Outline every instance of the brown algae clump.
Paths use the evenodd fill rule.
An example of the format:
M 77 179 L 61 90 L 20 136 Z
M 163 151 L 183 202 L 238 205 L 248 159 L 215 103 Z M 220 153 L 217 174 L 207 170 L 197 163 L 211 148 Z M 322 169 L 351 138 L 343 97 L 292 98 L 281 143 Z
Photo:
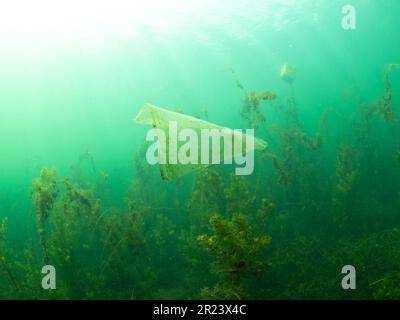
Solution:
M 250 91 L 242 100 L 240 114 L 242 118 L 248 121 L 250 128 L 257 128 L 259 124 L 265 122 L 266 119 L 259 109 L 261 101 L 271 101 L 277 99 L 277 94 L 267 91 L 260 92 L 258 93 L 254 91 Z

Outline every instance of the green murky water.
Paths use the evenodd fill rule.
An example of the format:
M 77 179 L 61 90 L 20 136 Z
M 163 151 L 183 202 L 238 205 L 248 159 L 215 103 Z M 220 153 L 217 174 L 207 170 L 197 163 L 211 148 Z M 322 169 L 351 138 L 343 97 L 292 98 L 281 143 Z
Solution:
M 355 12 L 342 13 L 343 1 L 271 0 L 247 1 L 150 1 L 134 5 L 128 1 L 65 1 L 57 2 L 42 0 L 35 3 L 20 0 L 0 5 L 0 230 L 0 299 L 185 299 L 208 298 L 250 299 L 367 299 L 400 298 L 400 63 L 399 30 L 400 2 L 395 1 L 351 0 Z M 235 177 L 235 165 L 215 165 L 171 181 L 162 181 L 158 167 L 146 163 L 146 127 L 133 123 L 132 119 L 146 102 L 232 128 L 255 128 L 255 135 L 268 142 L 268 148 L 255 154 L 254 174 Z M 354 266 L 357 290 L 342 288 L 344 265 Z M 296 78 L 291 83 L 279 76 L 284 63 L 296 69 Z M 56 290 L 46 289 L 54 284 L 50 273 L 41 273 L 43 265 L 55 266 Z

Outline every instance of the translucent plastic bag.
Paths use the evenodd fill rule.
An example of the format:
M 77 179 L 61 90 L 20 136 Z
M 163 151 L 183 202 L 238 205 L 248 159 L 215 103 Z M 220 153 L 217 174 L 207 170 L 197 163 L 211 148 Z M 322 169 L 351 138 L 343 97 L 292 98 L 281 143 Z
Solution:
M 285 81 L 288 83 L 292 84 L 296 78 L 296 68 L 286 63 L 284 64 L 283 64 L 281 68 L 280 75 L 281 80 Z
M 211 149 L 216 146 L 210 142 L 207 147 L 200 149 L 209 155 L 215 156 L 226 163 L 232 163 L 240 154 L 244 155 L 255 150 L 261 150 L 267 148 L 267 143 L 262 140 L 241 132 L 241 130 L 234 130 L 205 121 L 194 117 L 155 106 L 147 103 L 139 112 L 134 120 L 137 123 L 146 124 L 158 129 L 156 133 L 157 138 L 165 144 L 165 148 L 158 148 L 158 163 L 160 166 L 161 177 L 165 180 L 172 180 L 185 174 L 217 163 L 213 157 L 211 161 L 201 161 L 208 158 L 199 152 L 197 155 L 197 161 L 187 162 L 182 162 L 167 161 L 178 158 L 177 152 L 183 148 L 187 147 L 187 141 L 183 141 L 178 138 L 180 132 L 188 129 L 199 137 L 207 131 L 212 131 L 220 135 L 220 140 L 227 141 L 233 141 L 231 149 L 225 145 L 221 146 L 216 155 Z M 196 161 L 196 155 L 191 159 Z M 235 141 L 240 144 L 235 146 Z M 173 123 L 175 128 L 171 129 Z M 200 139 L 202 144 L 204 139 Z M 171 134 L 172 131 L 177 134 Z

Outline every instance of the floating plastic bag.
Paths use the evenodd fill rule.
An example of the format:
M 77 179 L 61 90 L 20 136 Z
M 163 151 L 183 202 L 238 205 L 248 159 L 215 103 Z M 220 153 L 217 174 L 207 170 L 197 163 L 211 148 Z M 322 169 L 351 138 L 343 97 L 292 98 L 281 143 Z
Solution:
M 255 138 L 252 134 L 242 133 L 242 130 L 235 130 L 224 127 L 187 115 L 158 107 L 147 103 L 139 112 L 134 120 L 137 123 L 146 124 L 152 126 L 154 130 L 149 131 L 146 138 L 147 141 L 153 141 L 157 138 L 157 143 L 149 147 L 146 154 L 147 161 L 151 164 L 159 163 L 161 176 L 165 180 L 172 180 L 185 174 L 214 164 L 223 163 L 230 164 L 235 163 L 243 166 L 245 160 L 255 160 L 253 159 L 242 157 L 255 150 L 261 150 L 267 148 L 267 143 L 261 139 Z M 244 168 L 236 168 L 237 174 L 249 174 L 244 172 Z M 155 159 L 151 154 L 156 154 Z M 225 142 L 221 147 L 221 141 Z M 153 151 L 157 148 L 157 152 Z

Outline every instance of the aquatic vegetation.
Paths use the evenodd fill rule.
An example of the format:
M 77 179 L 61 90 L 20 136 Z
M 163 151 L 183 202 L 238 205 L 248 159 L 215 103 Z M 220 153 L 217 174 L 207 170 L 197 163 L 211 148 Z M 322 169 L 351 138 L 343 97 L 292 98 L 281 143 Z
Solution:
M 383 78 L 384 92 L 382 97 L 376 101 L 370 104 L 366 103 L 363 104 L 361 101 L 357 101 L 357 103 L 362 114 L 363 114 L 365 126 L 370 125 L 369 121 L 370 122 L 373 117 L 378 116 L 388 123 L 392 123 L 397 121 L 395 110 L 392 104 L 393 97 L 393 93 L 392 86 L 390 79 L 391 72 L 396 69 L 400 69 L 400 64 L 389 64 L 384 66 L 383 74 Z M 365 132 L 368 129 L 364 129 Z
M 347 89 L 345 107 L 336 104 L 316 114 L 314 118 L 299 120 L 302 100 L 295 99 L 293 88 L 287 97 L 280 93 L 248 91 L 236 77 L 236 85 L 243 93 L 241 117 L 252 127 L 257 127 L 270 146 L 257 155 L 257 171 L 251 176 L 230 175 L 225 167 L 207 167 L 172 182 L 161 181 L 158 169 L 148 165 L 145 155 L 148 144 L 139 147 L 132 163 L 132 172 L 104 169 L 89 152 L 84 153 L 63 177 L 58 177 L 56 169 L 43 168 L 31 186 L 31 205 L 20 206 L 21 198 L 29 202 L 29 196 L 22 191 L 15 199 L 5 193 L 0 192 L 0 210 L 4 217 L 0 226 L 0 297 L 30 299 L 194 299 L 198 298 L 229 299 L 294 299 L 333 299 L 399 298 L 398 282 L 399 240 L 400 177 L 396 165 L 400 164 L 399 125 L 393 107 L 397 98 L 395 84 L 390 78 L 397 65 L 384 67 L 384 96 L 371 103 L 365 102 L 355 86 Z M 359 275 L 358 290 L 345 293 L 340 287 L 340 265 L 355 263 Z M 41 268 L 45 262 L 57 267 L 57 291 L 47 291 L 40 288 Z M 26 212 L 23 227 L 16 232 L 14 226 L 20 226 L 18 210 Z M 34 215 L 27 214 L 32 206 Z
M 254 129 L 259 127 L 263 123 L 267 120 L 260 109 L 260 105 L 261 101 L 271 101 L 277 98 L 276 94 L 268 91 L 260 92 L 251 91 L 245 95 L 242 99 L 240 114 L 244 120 L 248 121 L 249 127 Z
M 390 81 L 390 71 L 394 69 L 395 67 L 400 65 L 386 65 L 384 69 L 384 95 L 382 99 L 380 100 L 376 106 L 378 114 L 383 117 L 383 119 L 387 122 L 391 122 L 395 121 L 396 117 L 395 112 L 392 105 L 392 96 L 393 98 L 392 87 Z
M 222 177 L 215 169 L 208 168 L 197 172 L 193 182 L 192 192 L 188 201 L 188 207 L 189 217 L 191 225 L 196 226 L 199 228 L 206 225 L 211 215 L 216 212 L 225 212 L 226 199 L 223 197 L 224 193 L 224 182 Z
M 295 140 L 302 143 L 307 149 L 314 150 L 318 150 L 322 145 L 322 139 L 319 133 L 316 134 L 315 138 L 310 138 L 306 133 L 299 130 L 294 129 L 292 130 L 288 130 L 286 134 L 287 134 L 287 139 L 291 141 Z
M 393 283 L 400 283 L 400 274 L 396 273 L 396 274 L 386 276 L 375 281 L 370 284 L 371 287 L 374 288 L 372 294 L 373 299 L 382 300 L 398 300 L 400 296 L 400 290 L 398 286 L 393 286 Z
M 232 67 L 228 68 L 228 70 L 232 75 L 235 82 L 236 87 L 242 91 L 244 94 L 246 91 L 244 86 L 237 75 L 236 71 L 232 68 L 230 68 Z
M 276 208 L 276 204 L 271 200 L 267 198 L 263 198 L 261 201 L 261 204 L 256 213 L 256 219 L 259 223 L 261 228 L 261 230 L 266 230 L 267 225 L 266 224 L 268 220 L 268 219 L 272 213 Z
M 46 222 L 52 209 L 53 209 L 59 190 L 58 185 L 56 179 L 57 170 L 53 167 L 52 169 L 44 168 L 42 170 L 39 177 L 33 181 L 33 190 L 31 195 L 37 218 L 40 241 L 42 249 L 43 259 L 46 265 L 48 261 L 48 256 L 46 242 Z
M 337 191 L 343 194 L 349 194 L 353 188 L 357 178 L 359 174 L 357 169 L 355 169 L 354 164 L 354 150 L 348 145 L 340 145 L 338 149 L 336 171 L 337 169 L 337 183 L 336 187 Z
M 341 114 L 336 110 L 333 108 L 326 108 L 323 112 L 320 119 L 320 122 L 322 126 L 325 136 L 328 136 L 329 130 L 327 122 L 328 122 L 328 115 L 331 114 L 335 115 L 338 120 L 344 123 L 348 123 L 348 119 Z
M 355 152 L 352 146 L 346 144 L 342 144 L 337 147 L 336 164 L 336 173 L 335 190 L 332 196 L 332 208 L 334 213 L 332 216 L 332 220 L 339 230 L 342 230 L 346 227 L 350 227 L 350 218 L 352 214 L 350 208 L 349 202 L 353 193 L 358 179 L 360 175 L 355 163 Z
M 400 164 L 400 145 L 398 145 L 396 149 L 394 157 L 395 157 L 396 161 Z
M 263 274 L 264 282 L 270 285 L 260 289 L 261 294 L 268 299 L 312 299 L 317 297 L 321 299 L 364 299 L 369 296 L 378 299 L 390 298 L 395 299 L 399 298 L 398 285 L 398 268 L 397 264 L 399 252 L 397 247 L 399 233 L 399 229 L 392 229 L 359 237 L 349 234 L 338 239 L 336 234 L 332 233 L 326 237 L 314 236 L 301 236 L 294 239 L 282 239 L 278 244 L 275 240 L 266 250 L 271 263 L 267 272 Z M 350 259 L 362 276 L 357 278 L 357 290 L 345 291 L 340 286 L 341 275 L 337 267 L 345 265 Z M 304 255 L 310 263 L 304 264 Z M 283 272 L 289 268 L 292 272 Z M 393 245 L 389 248 L 385 247 L 389 244 Z
M 0 269 L 2 273 L 4 273 L 15 290 L 19 291 L 19 285 L 16 278 L 14 274 L 13 268 L 11 264 L 8 259 L 9 259 L 10 255 L 10 250 L 9 246 L 7 242 L 7 235 L 6 235 L 8 224 L 8 218 L 4 218 L 1 222 L 0 227 Z
M 205 168 L 215 164 L 228 163 L 226 162 L 238 164 L 237 156 L 247 156 L 247 153 L 265 149 L 267 147 L 267 143 L 261 139 L 254 137 L 253 132 L 250 132 L 228 128 L 187 115 L 175 112 L 149 104 L 145 104 L 134 119 L 135 123 L 146 124 L 152 126 L 146 137 L 147 140 L 156 141 L 150 145 L 146 153 L 146 158 L 149 163 L 153 165 L 158 164 L 160 169 L 160 174 L 163 180 L 174 180 L 191 172 Z M 252 174 L 252 169 L 247 173 L 248 166 L 241 168 L 236 168 L 236 174 L 247 175 Z M 218 144 L 218 148 L 210 147 L 210 138 L 212 141 L 212 145 Z
M 290 128 L 288 129 L 283 129 L 281 133 L 282 134 L 281 153 L 280 157 L 276 154 L 269 152 L 265 153 L 266 157 L 269 158 L 273 166 L 277 171 L 279 175 L 279 183 L 283 186 L 289 188 L 298 181 L 300 173 L 298 169 L 302 166 L 300 153 L 301 153 L 305 147 L 307 150 L 316 151 L 322 147 L 322 139 L 318 132 L 314 138 L 310 138 L 308 135 L 297 128 Z
M 199 235 L 198 240 L 207 252 L 214 257 L 216 266 L 216 272 L 220 274 L 222 279 L 214 288 L 202 288 L 202 296 L 206 297 L 228 299 L 241 299 L 245 298 L 246 294 L 241 284 L 243 278 L 255 275 L 265 271 L 268 265 L 261 257 L 263 249 L 268 245 L 271 239 L 268 235 L 254 236 L 252 232 L 252 227 L 244 215 L 240 214 L 234 214 L 230 220 L 223 219 L 220 215 L 216 214 L 209 219 L 213 234 L 211 235 Z
M 231 177 L 231 182 L 228 188 L 225 188 L 224 192 L 226 201 L 226 212 L 230 218 L 236 214 L 243 214 L 253 211 L 256 200 L 256 196 L 250 192 L 249 187 L 245 184 L 245 180 L 241 177 L 233 175 Z
M 279 184 L 283 186 L 287 186 L 289 181 L 292 174 L 289 170 L 286 170 L 284 166 L 278 159 L 277 155 L 274 154 L 269 152 L 264 153 L 268 159 L 269 158 L 273 166 L 277 171 L 279 175 Z M 290 151 L 291 149 L 287 150 Z
M 281 80 L 282 80 L 288 83 L 292 84 L 296 78 L 296 68 L 292 66 L 291 66 L 287 63 L 286 63 L 281 66 L 280 75 Z

